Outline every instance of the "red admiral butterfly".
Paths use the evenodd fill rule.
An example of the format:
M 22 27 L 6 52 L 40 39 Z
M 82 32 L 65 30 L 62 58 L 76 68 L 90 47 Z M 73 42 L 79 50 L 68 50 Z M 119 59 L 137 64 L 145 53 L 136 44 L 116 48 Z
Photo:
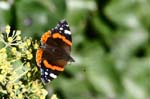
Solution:
M 71 48 L 72 44 L 71 32 L 68 23 L 65 21 L 67 20 L 61 20 L 56 26 L 56 27 L 51 30 L 50 30 L 42 35 L 41 40 L 41 45 L 37 51 L 36 54 L 36 61 L 39 68 L 40 66 L 41 74 L 41 78 L 44 83 L 47 83 L 51 81 L 56 78 L 57 78 L 58 74 L 59 74 L 64 71 L 64 67 L 67 63 L 68 62 L 74 62 L 74 60 L 70 55 Z

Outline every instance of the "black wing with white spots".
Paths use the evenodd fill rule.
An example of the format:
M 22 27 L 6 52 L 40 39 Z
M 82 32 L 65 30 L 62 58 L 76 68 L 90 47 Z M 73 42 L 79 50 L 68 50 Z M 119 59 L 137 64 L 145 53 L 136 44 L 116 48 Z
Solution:
M 65 38 L 72 42 L 71 33 L 69 26 L 66 20 L 64 19 L 60 21 L 59 22 L 53 30 L 52 28 L 52 33 L 59 33 L 64 36 L 67 37 Z

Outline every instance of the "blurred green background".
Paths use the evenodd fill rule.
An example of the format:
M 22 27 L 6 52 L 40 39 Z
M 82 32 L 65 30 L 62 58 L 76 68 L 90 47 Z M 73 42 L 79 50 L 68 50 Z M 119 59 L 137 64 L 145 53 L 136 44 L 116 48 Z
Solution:
M 66 19 L 70 26 L 72 33 L 73 44 L 71 53 L 74 58 L 76 62 L 67 65 L 64 72 L 56 79 L 48 85 L 46 87 L 49 92 L 48 98 L 53 94 L 57 94 L 59 99 L 150 99 L 150 0 L 0 0 L 0 30 L 8 24 L 14 29 L 18 29 L 22 31 L 22 36 L 32 37 L 33 39 L 39 41 L 42 34 L 56 25 L 58 21 L 62 19 Z

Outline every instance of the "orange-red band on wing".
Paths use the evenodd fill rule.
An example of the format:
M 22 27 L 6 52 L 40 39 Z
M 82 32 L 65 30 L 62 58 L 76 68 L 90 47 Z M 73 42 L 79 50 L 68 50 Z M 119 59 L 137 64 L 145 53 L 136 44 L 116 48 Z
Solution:
M 51 36 L 51 32 L 49 31 L 46 32 L 42 35 L 41 40 L 42 43 L 46 43 L 47 39 Z
M 39 67 L 40 67 L 40 65 L 43 53 L 43 49 L 41 48 L 39 48 L 36 53 L 36 62 Z
M 63 37 L 62 35 L 58 33 L 54 33 L 52 36 L 53 38 L 57 38 L 61 39 L 66 43 L 71 46 L 72 46 L 72 42 L 66 39 L 64 35 Z
M 43 60 L 44 66 L 47 68 L 54 70 L 60 71 L 64 71 L 64 68 L 62 67 L 56 66 L 52 66 L 54 65 L 49 64 L 47 60 Z

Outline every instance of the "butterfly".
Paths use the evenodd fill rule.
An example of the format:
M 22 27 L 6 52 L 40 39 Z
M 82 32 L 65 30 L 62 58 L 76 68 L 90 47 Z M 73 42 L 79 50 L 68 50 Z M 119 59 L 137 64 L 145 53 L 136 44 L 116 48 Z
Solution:
M 40 67 L 41 75 L 42 82 L 46 83 L 50 82 L 57 77 L 60 73 L 64 71 L 65 64 L 66 66 L 68 62 L 74 62 L 74 60 L 70 55 L 72 44 L 72 40 L 70 28 L 66 20 L 62 20 L 58 22 L 58 23 L 55 27 L 48 31 L 43 34 L 41 38 L 41 44 L 36 53 L 36 62 L 38 67 Z

